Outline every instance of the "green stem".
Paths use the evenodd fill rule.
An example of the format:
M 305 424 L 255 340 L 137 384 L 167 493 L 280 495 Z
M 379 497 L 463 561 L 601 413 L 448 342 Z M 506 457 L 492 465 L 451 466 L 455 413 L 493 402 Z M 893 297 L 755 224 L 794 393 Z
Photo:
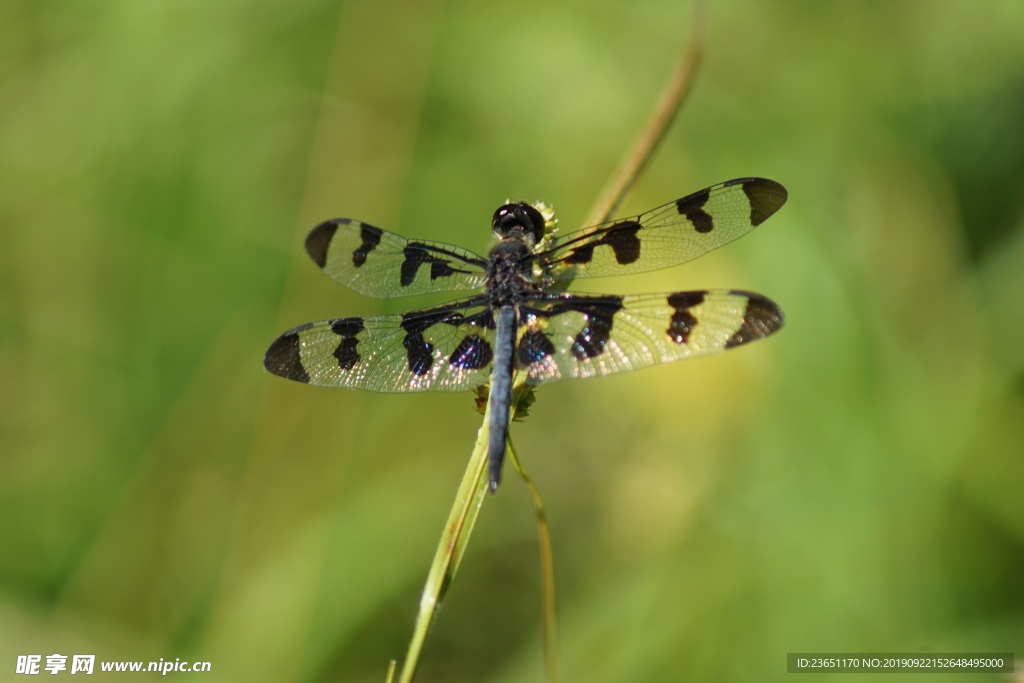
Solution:
M 487 462 L 488 425 L 490 401 L 464 476 L 458 490 L 426 580 L 413 633 L 399 679 L 400 683 L 411 683 L 414 677 L 425 640 L 436 611 L 459 567 L 488 488 L 485 474 Z
M 559 680 L 557 656 L 557 623 L 553 558 L 550 529 L 542 497 L 533 481 L 522 467 L 510 437 L 507 441 L 509 459 L 526 484 L 532 498 L 537 520 L 540 563 L 542 583 L 542 634 L 546 679 L 547 683 L 555 683 Z

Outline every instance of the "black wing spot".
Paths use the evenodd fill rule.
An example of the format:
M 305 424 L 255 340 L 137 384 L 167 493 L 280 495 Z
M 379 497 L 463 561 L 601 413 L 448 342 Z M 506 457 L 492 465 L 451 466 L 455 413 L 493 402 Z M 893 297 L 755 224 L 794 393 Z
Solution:
M 640 256 L 640 240 L 637 232 L 642 228 L 641 224 L 635 221 L 622 221 L 606 228 L 602 236 L 598 239 L 574 248 L 560 261 L 565 264 L 577 264 L 588 263 L 592 260 L 595 247 L 604 245 L 612 248 L 617 264 L 624 265 L 636 262 Z
M 368 254 L 372 251 L 379 245 L 383 232 L 382 230 L 373 226 L 365 224 L 361 224 L 360 231 L 361 245 L 353 251 L 352 256 L 353 265 L 358 268 L 365 264 Z
M 358 350 L 359 341 L 356 336 L 364 330 L 364 322 L 362 318 L 355 317 L 336 320 L 332 323 L 331 328 L 334 333 L 343 338 L 333 354 L 337 359 L 339 367 L 344 371 L 351 370 L 361 359 Z
M 609 339 L 613 323 L 613 316 L 602 314 L 588 316 L 588 322 L 576 336 L 572 345 L 571 350 L 576 359 L 582 361 L 599 355 L 604 352 Z
M 554 345 L 547 335 L 540 330 L 534 329 L 524 334 L 520 341 L 518 351 L 518 358 L 521 364 L 528 366 L 540 362 L 554 354 L 555 350 Z
M 625 221 L 611 226 L 607 234 L 602 238 L 601 242 L 610 246 L 613 250 L 617 263 L 621 265 L 626 265 L 636 262 L 640 256 L 640 240 L 637 233 L 642 227 L 637 221 Z
M 742 188 L 748 199 L 751 207 L 750 221 L 753 226 L 758 226 L 784 205 L 788 197 L 787 191 L 780 183 L 766 179 L 755 178 L 742 181 Z
M 431 263 L 431 271 L 430 276 L 432 281 L 442 277 L 450 277 L 455 271 L 450 265 L 448 261 L 438 258 L 434 258 Z
M 457 326 L 463 323 L 464 317 L 461 313 L 447 309 L 419 311 L 403 315 L 401 326 L 407 333 L 402 342 L 406 350 L 409 370 L 418 377 L 427 373 L 433 365 L 433 357 L 434 345 L 424 339 L 423 332 L 435 324 L 444 323 Z
M 404 287 L 410 286 L 414 282 L 420 267 L 426 263 L 430 263 L 430 277 L 432 281 L 440 277 L 450 276 L 455 272 L 448 260 L 431 255 L 425 244 L 412 242 L 402 250 L 405 258 L 400 268 L 400 284 Z
M 299 333 L 310 328 L 312 324 L 307 324 L 284 333 L 274 341 L 265 353 L 264 362 L 265 369 L 278 376 L 298 382 L 308 383 L 310 378 L 301 361 Z
M 312 230 L 307 237 L 305 243 L 305 247 L 308 254 L 321 269 L 326 266 L 328 253 L 330 244 L 337 230 L 338 224 L 337 220 L 332 220 L 321 223 Z
M 680 292 L 669 295 L 667 301 L 675 310 L 670 319 L 670 327 L 666 330 L 671 340 L 678 344 L 686 344 L 691 333 L 698 323 L 696 318 L 689 309 L 704 302 L 705 292 Z
M 749 292 L 735 291 L 730 293 L 749 297 L 744 313 L 743 320 L 739 328 L 726 342 L 724 348 L 728 349 L 766 337 L 778 330 L 783 326 L 785 318 L 783 313 L 777 304 L 762 295 Z
M 711 215 L 704 211 L 704 206 L 707 202 L 710 196 L 710 187 L 678 200 L 676 204 L 679 214 L 683 215 L 694 225 L 695 229 L 698 233 L 706 233 L 711 232 L 714 226 L 713 219 Z
M 359 317 L 354 317 L 350 318 L 338 319 L 331 323 L 331 328 L 334 333 L 344 337 L 354 337 L 364 330 L 364 320 Z
M 493 352 L 490 344 L 482 338 L 476 335 L 468 335 L 462 341 L 449 358 L 449 364 L 456 367 L 469 370 L 481 369 L 490 363 L 493 357 Z
M 599 355 L 603 353 L 609 340 L 613 324 L 614 316 L 622 307 L 622 297 L 608 296 L 591 301 L 572 300 L 569 305 L 571 309 L 585 315 L 587 322 L 581 331 L 577 334 L 571 347 L 571 351 L 576 359 L 582 361 Z
M 592 260 L 595 243 L 580 246 L 572 249 L 570 253 L 560 261 L 563 263 L 568 264 L 588 263 Z
M 409 369 L 414 375 L 421 376 L 427 373 L 430 369 L 433 363 L 433 345 L 423 339 L 422 333 L 407 334 L 403 341 L 403 345 L 407 352 L 407 362 Z

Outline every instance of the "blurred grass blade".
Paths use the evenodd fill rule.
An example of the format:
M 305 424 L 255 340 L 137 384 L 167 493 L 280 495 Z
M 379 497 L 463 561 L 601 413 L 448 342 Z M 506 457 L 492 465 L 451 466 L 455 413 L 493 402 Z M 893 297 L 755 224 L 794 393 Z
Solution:
M 557 656 L 557 620 L 553 560 L 550 530 L 543 501 L 539 491 L 520 463 L 510 436 L 507 441 L 509 459 L 526 484 L 530 492 L 536 513 L 538 532 L 539 552 L 542 583 L 542 632 L 546 679 L 548 683 L 555 683 L 559 680 Z
M 409 683 L 413 680 L 425 639 L 437 609 L 456 573 L 463 557 L 488 488 L 486 475 L 488 428 L 491 405 L 488 401 L 483 420 L 472 455 L 454 501 L 424 587 L 414 630 L 400 676 L 400 683 Z

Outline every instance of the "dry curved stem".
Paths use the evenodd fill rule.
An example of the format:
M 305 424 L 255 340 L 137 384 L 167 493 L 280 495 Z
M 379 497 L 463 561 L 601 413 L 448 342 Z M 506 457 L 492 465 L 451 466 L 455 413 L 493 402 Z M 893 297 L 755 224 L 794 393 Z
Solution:
M 705 0 L 697 0 L 694 6 L 693 19 L 688 45 L 671 79 L 664 90 L 649 119 L 630 151 L 622 160 L 618 171 L 607 181 L 583 226 L 591 226 L 606 222 L 613 216 L 622 202 L 642 175 L 657 149 L 662 142 L 690 92 L 703 54 L 707 22 L 707 6 Z

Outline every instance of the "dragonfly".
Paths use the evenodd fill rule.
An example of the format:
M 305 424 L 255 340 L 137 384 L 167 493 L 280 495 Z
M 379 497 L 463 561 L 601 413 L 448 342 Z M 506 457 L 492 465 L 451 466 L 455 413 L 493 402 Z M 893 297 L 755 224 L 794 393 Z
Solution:
M 558 236 L 552 211 L 545 204 L 507 203 L 493 213 L 492 230 L 496 241 L 486 256 L 442 242 L 409 239 L 351 218 L 331 219 L 316 226 L 304 241 L 308 255 L 330 278 L 366 297 L 385 298 L 462 291 L 475 292 L 461 299 L 400 314 L 342 317 L 303 324 L 281 334 L 265 352 L 264 368 L 277 376 L 311 385 L 397 393 L 431 391 L 486 391 L 489 400 L 488 487 L 493 494 L 499 487 L 515 390 L 563 380 L 610 375 L 678 360 L 715 354 L 767 337 L 781 328 L 785 318 L 779 306 L 766 296 L 748 291 L 719 289 L 636 295 L 592 294 L 565 291 L 570 282 L 579 278 L 625 275 L 665 268 L 687 262 L 743 236 L 780 209 L 789 196 L 782 185 L 769 179 L 751 177 L 725 181 L 646 212 Z

